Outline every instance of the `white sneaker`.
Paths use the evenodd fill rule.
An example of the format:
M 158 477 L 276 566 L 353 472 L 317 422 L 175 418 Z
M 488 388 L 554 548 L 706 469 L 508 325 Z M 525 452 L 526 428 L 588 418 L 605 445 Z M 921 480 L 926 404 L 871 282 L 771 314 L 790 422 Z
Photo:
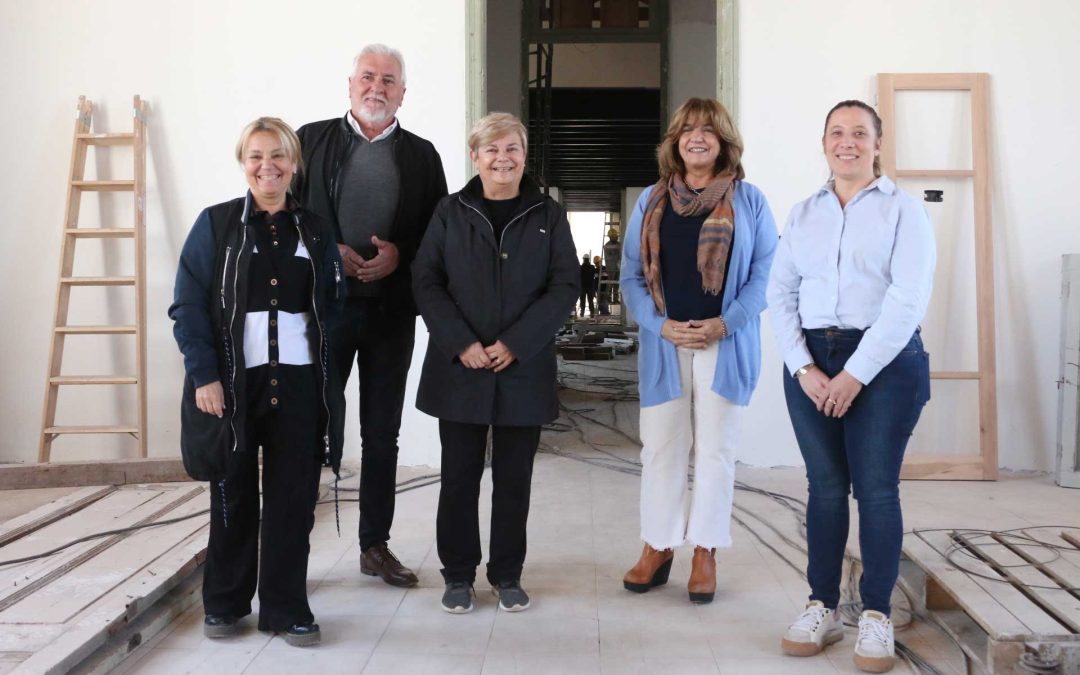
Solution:
M 859 631 L 854 653 L 854 663 L 861 671 L 877 673 L 887 672 L 893 668 L 895 660 L 894 641 L 894 631 L 892 621 L 880 611 L 866 610 L 861 615 L 859 621 Z
M 822 602 L 814 600 L 810 602 L 805 609 L 789 627 L 781 642 L 783 653 L 794 656 L 812 656 L 821 652 L 825 646 L 842 640 L 844 629 L 842 622 L 835 611 L 825 607 Z

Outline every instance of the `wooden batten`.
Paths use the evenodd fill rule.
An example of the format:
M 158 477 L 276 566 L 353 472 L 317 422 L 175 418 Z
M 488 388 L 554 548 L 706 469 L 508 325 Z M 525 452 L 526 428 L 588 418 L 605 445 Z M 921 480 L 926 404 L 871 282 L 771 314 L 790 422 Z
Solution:
M 73 487 L 190 481 L 180 458 L 150 458 L 146 459 L 106 460 L 80 462 L 61 462 L 21 465 L 0 465 L 0 489 L 12 489 L 58 487 Z

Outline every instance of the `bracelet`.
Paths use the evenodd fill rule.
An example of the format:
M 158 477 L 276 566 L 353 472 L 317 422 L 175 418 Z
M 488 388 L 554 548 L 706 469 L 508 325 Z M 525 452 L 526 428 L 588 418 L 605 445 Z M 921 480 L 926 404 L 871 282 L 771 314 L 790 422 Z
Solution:
M 814 369 L 816 369 L 816 365 L 812 362 L 800 368 L 793 374 L 793 378 L 797 380 L 802 376 Z
M 725 339 L 729 335 L 727 326 L 726 322 L 722 316 L 718 318 L 722 328 L 720 339 Z

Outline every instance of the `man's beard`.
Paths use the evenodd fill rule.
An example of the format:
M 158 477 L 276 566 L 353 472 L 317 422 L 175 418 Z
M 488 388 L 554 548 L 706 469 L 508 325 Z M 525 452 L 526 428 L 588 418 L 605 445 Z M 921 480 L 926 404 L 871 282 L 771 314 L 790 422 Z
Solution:
M 366 107 L 362 105 L 359 112 L 359 116 L 363 122 L 370 124 L 380 124 L 392 115 L 386 101 L 381 101 L 384 107 L 376 111 L 372 111 Z

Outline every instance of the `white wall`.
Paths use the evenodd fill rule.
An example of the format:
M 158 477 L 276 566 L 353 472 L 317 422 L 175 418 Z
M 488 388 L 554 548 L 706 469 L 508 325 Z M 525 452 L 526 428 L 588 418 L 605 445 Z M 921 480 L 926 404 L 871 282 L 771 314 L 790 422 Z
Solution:
M 775 0 L 739 2 L 739 123 L 745 142 L 748 179 L 763 188 L 781 226 L 791 206 L 811 193 L 828 177 L 819 145 L 825 113 L 836 101 L 855 97 L 873 102 L 877 72 L 988 72 L 991 76 L 991 149 L 996 287 L 1000 464 L 1005 467 L 1051 470 L 1055 439 L 1061 254 L 1080 251 L 1080 229 L 1070 197 L 1080 178 L 1075 159 L 1080 151 L 1080 92 L 1066 75 L 1080 60 L 1080 44 L 1075 39 L 1075 26 L 1080 25 L 1080 5 L 1070 0 L 1017 3 L 1006 0 L 962 0 L 946 3 L 918 0 L 903 3 L 832 0 L 828 3 L 794 3 Z M 970 323 L 946 320 L 953 311 L 973 318 L 973 283 L 963 249 L 964 191 L 960 184 L 944 184 L 946 204 L 933 206 L 941 251 L 934 303 L 946 303 L 951 312 L 938 312 L 926 329 L 934 369 L 972 367 L 975 354 L 964 346 L 974 328 Z M 801 464 L 786 416 L 780 381 L 781 360 L 766 324 L 763 380 L 750 408 L 741 460 L 756 465 Z M 916 434 L 916 445 L 942 453 L 978 451 L 967 408 L 976 392 L 973 384 L 935 382 L 932 401 Z M 937 155 L 957 154 L 948 131 L 964 121 L 955 113 L 899 127 L 908 139 L 949 148 Z M 959 340 L 943 334 L 969 325 Z M 923 100 L 923 104 L 948 107 L 948 102 Z M 924 185 L 904 182 L 913 191 Z
M 231 155 L 241 127 L 259 114 L 279 115 L 294 125 L 343 114 L 348 105 L 346 79 L 352 56 L 363 44 L 377 40 L 399 47 L 406 56 L 408 87 L 400 117 L 404 126 L 433 141 L 442 156 L 451 190 L 464 181 L 465 12 L 457 2 L 310 2 L 302 6 L 280 0 L 218 2 L 148 3 L 131 0 L 72 0 L 62 3 L 0 3 L 0 54 L 1 128 L 6 129 L 5 160 L 0 167 L 5 212 L 0 260 L 5 291 L 0 297 L 0 314 L 8 319 L 0 361 L 0 420 L 5 431 L 0 442 L 0 461 L 33 461 L 36 454 L 76 96 L 86 94 L 101 105 L 97 118 L 105 131 L 129 129 L 131 95 L 139 92 L 151 105 L 148 162 L 148 313 L 150 454 L 158 456 L 178 454 L 178 414 L 183 367 L 167 318 L 177 258 L 187 231 L 201 208 L 243 194 L 246 184 Z M 414 368 L 402 430 L 402 462 L 438 464 L 438 440 L 434 422 L 412 409 L 418 368 Z M 98 391 L 62 392 L 58 420 L 102 423 L 119 417 L 114 397 L 102 387 Z M 64 437 L 54 443 L 55 460 L 120 457 L 133 446 L 117 438 Z M 121 290 L 110 295 L 116 302 L 106 307 L 101 290 L 83 290 L 76 301 L 79 319 L 121 321 Z M 97 363 L 75 364 L 75 341 L 97 338 L 69 338 L 73 359 L 65 371 L 74 375 L 112 366 L 123 357 Z M 351 389 L 347 455 L 358 456 L 355 385 Z M 414 363 L 420 364 L 426 343 L 426 331 L 419 325 Z M 83 222 L 100 221 L 94 201 L 89 199 Z M 94 264 L 113 262 L 120 256 L 85 255 Z M 131 174 L 118 162 L 117 177 Z M 99 243 L 79 244 L 94 252 Z

